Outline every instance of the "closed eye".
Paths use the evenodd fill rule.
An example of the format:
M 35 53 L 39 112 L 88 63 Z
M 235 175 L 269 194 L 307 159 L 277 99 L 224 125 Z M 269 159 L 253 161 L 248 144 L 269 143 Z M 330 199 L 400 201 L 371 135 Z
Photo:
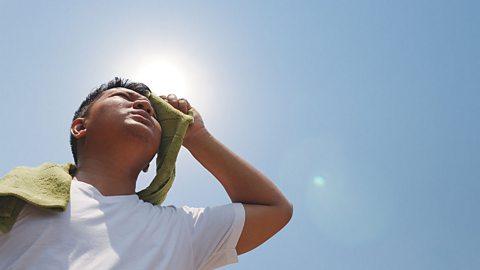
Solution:
M 120 93 L 122 92 L 118 93 L 115 95 L 120 96 L 130 101 L 132 101 L 131 97 L 128 95 L 124 93 Z
M 119 93 L 116 93 L 112 96 L 119 96 L 129 101 L 133 102 L 137 99 L 132 98 L 132 96 L 131 96 L 126 93 L 122 92 L 117 92 Z M 157 115 L 156 114 L 153 108 L 153 107 L 150 106 L 150 107 L 154 112 L 152 116 L 158 121 Z

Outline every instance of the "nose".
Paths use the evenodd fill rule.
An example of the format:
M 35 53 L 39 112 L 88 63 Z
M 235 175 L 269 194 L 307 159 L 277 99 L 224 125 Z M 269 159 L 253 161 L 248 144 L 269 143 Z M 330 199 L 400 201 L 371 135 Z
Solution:
M 151 116 L 153 116 L 154 112 L 154 111 L 149 101 L 142 99 L 134 101 L 133 106 L 133 108 L 137 109 L 141 109 L 145 111 Z

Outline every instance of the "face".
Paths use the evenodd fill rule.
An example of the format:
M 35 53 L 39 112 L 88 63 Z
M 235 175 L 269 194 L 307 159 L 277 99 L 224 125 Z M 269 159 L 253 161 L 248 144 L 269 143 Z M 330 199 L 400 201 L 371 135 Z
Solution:
M 87 137 L 99 139 L 103 143 L 135 143 L 137 147 L 140 144 L 146 148 L 146 153 L 150 157 L 154 156 L 160 144 L 161 132 L 161 128 L 159 123 L 156 119 L 155 113 L 148 99 L 144 96 L 131 90 L 123 88 L 114 88 L 106 91 L 91 105 L 85 118 L 85 124 L 87 131 Z

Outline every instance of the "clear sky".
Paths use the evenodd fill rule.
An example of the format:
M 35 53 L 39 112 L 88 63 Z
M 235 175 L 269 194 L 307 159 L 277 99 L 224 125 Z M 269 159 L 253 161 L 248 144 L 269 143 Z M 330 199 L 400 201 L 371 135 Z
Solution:
M 92 88 L 117 76 L 141 80 L 159 94 L 175 93 L 186 98 L 200 111 L 208 128 L 217 138 L 272 179 L 294 204 L 294 217 L 287 227 L 261 247 L 240 257 L 240 263 L 223 269 L 480 269 L 480 120 L 480 2 L 476 1 L 185 1 L 0 1 L 0 43 L 1 105 L 0 176 L 19 165 L 36 166 L 44 162 L 70 162 L 69 127 L 73 113 Z M 214 178 L 184 148 L 178 157 L 176 181 L 166 204 L 204 206 L 228 203 L 228 198 Z M 138 188 L 145 187 L 153 175 L 143 175 Z

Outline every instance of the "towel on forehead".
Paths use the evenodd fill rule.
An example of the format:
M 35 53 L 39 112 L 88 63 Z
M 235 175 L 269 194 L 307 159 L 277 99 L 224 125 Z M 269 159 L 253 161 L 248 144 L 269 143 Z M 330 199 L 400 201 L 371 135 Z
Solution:
M 75 165 L 70 163 L 62 164 L 46 163 L 38 167 L 17 167 L 0 179 L 0 232 L 6 233 L 12 228 L 18 216 L 26 202 L 41 208 L 59 211 L 64 211 L 68 204 L 70 196 L 70 186 Z M 148 187 L 137 193 L 140 199 L 153 204 L 160 204 L 165 200 L 167 193 L 172 186 L 175 175 L 175 163 L 189 124 L 193 122 L 193 109 L 186 114 L 176 109 L 167 102 L 155 95 L 148 92 L 146 94 L 155 110 L 159 122 L 162 128 L 161 143 L 157 152 L 156 165 L 156 175 Z

